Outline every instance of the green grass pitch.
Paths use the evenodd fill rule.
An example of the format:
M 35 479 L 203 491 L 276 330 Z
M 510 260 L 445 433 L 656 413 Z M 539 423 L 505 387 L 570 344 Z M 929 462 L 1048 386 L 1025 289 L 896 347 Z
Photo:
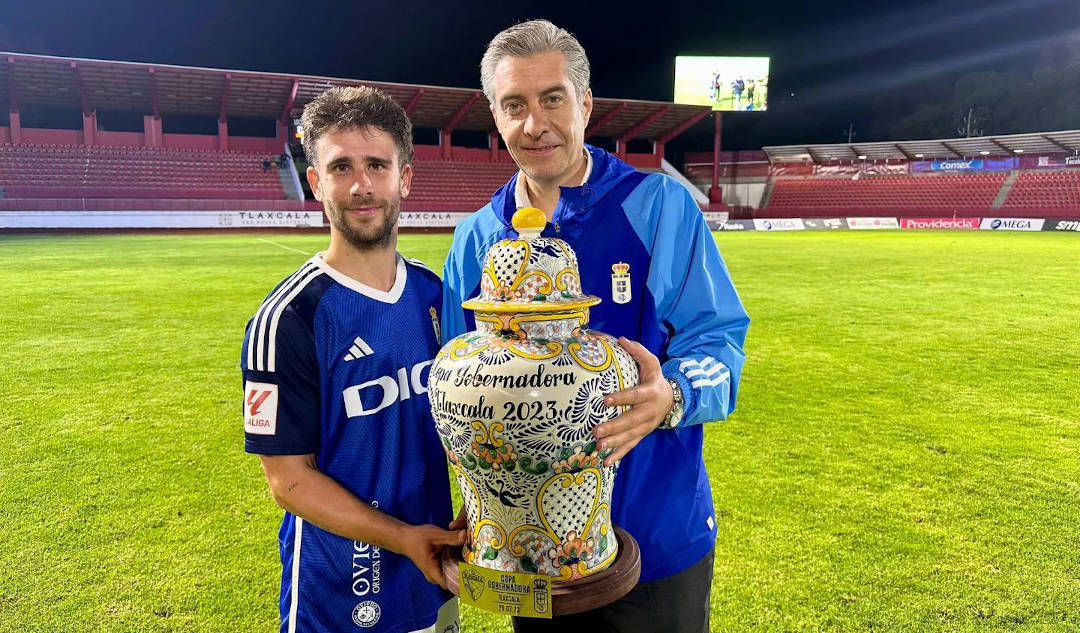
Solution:
M 717 239 L 752 319 L 740 403 L 732 420 L 708 426 L 705 448 L 719 525 L 712 602 L 713 631 L 1076 631 L 1080 626 L 1080 243 L 1071 235 L 926 232 L 718 233 Z M 245 323 L 270 288 L 328 241 L 324 235 L 233 235 L 0 236 L 0 632 L 276 631 L 278 510 L 269 495 L 256 458 L 243 453 L 238 356 Z M 441 270 L 449 235 L 404 235 L 399 250 Z M 510 631 L 501 617 L 465 609 L 464 631 Z

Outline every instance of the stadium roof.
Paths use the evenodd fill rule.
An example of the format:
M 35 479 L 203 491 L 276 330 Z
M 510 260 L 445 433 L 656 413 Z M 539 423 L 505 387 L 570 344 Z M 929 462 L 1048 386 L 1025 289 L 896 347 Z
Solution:
M 382 89 L 404 106 L 415 126 L 452 130 L 492 131 L 494 127 L 487 100 L 478 89 L 427 86 L 302 75 L 297 75 L 6 53 L 0 53 L 0 101 L 14 110 L 27 105 L 72 108 L 88 113 L 96 110 L 185 115 L 271 117 L 286 122 L 298 116 L 303 107 L 327 87 L 343 85 L 370 85 Z M 587 137 L 600 136 L 626 141 L 635 137 L 666 142 L 709 114 L 709 108 L 665 102 L 596 98 Z
M 843 144 L 771 146 L 763 148 L 771 162 L 824 162 L 838 160 L 884 159 L 937 159 L 976 157 L 983 155 L 1007 155 L 1025 153 L 1043 153 L 1080 152 L 1080 130 L 1055 132 L 933 140 L 924 140 Z

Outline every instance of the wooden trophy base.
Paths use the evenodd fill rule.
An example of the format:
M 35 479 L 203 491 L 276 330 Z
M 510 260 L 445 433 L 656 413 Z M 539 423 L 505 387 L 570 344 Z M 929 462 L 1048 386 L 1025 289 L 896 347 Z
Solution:
M 612 603 L 627 594 L 637 583 L 640 576 L 640 550 L 634 538 L 619 527 L 613 527 L 618 545 L 618 552 L 613 562 L 605 569 L 581 578 L 562 581 L 553 579 L 551 592 L 553 616 L 569 615 L 591 610 Z M 442 559 L 442 570 L 447 582 L 448 589 L 455 595 L 459 594 L 459 581 L 458 566 L 463 560 L 460 548 L 444 548 Z

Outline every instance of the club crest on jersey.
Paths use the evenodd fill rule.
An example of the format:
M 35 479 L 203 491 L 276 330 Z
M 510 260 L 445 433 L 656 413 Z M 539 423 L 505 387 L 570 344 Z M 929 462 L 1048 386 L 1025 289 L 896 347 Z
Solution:
M 441 344 L 441 329 L 437 313 L 434 307 L 429 307 L 429 312 L 434 330 L 436 342 Z
M 630 265 L 624 262 L 620 262 L 612 265 L 612 299 L 615 304 L 625 304 L 630 302 L 632 297 L 630 272 Z
M 356 605 L 352 613 L 352 619 L 355 624 L 360 627 L 369 628 L 373 626 L 379 621 L 381 614 L 381 609 L 377 603 L 373 601 L 365 601 Z

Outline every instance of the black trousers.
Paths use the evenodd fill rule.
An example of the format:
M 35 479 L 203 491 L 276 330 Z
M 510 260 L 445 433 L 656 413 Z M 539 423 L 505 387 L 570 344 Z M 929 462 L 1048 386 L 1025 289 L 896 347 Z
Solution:
M 709 633 L 710 594 L 715 549 L 693 566 L 672 576 L 636 585 L 627 595 L 612 604 L 584 613 L 555 617 L 550 620 L 535 618 L 512 618 L 514 633 L 576 633 L 583 630 L 592 633 Z

